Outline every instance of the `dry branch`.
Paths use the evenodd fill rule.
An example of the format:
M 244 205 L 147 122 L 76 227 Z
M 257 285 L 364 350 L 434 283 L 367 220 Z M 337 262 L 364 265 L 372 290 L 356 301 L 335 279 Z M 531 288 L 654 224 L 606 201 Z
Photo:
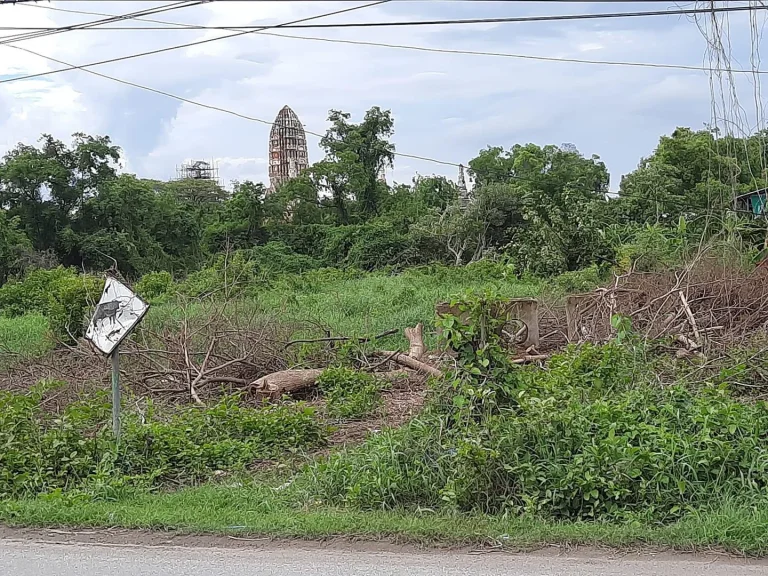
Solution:
M 404 353 L 388 351 L 380 351 L 379 354 L 387 355 L 390 356 L 391 360 L 401 365 L 416 371 L 439 377 L 444 374 L 437 368 L 414 358 Z
M 390 335 L 396 334 L 399 330 L 395 328 L 385 331 L 372 337 L 368 337 L 356 338 L 344 336 L 328 337 L 309 339 L 299 339 L 290 341 L 283 346 L 286 349 L 296 344 L 305 343 L 332 342 L 340 342 L 353 340 L 359 343 L 364 343 L 383 338 Z

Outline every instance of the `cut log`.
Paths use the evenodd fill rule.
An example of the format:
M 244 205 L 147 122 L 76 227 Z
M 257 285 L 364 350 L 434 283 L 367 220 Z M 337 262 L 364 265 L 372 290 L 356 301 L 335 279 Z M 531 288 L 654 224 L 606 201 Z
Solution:
M 425 350 L 425 347 L 423 339 L 423 323 L 419 323 L 413 328 L 405 328 L 404 333 L 410 344 L 409 349 L 409 356 L 416 360 L 420 360 L 424 354 Z
M 403 353 L 388 351 L 380 351 L 379 354 L 391 356 L 391 360 L 401 365 L 420 372 L 440 377 L 444 374 L 439 369 L 432 366 Z
M 262 377 L 258 379 L 251 384 L 251 388 L 256 394 L 267 397 L 271 399 L 278 399 L 284 394 L 301 390 L 313 386 L 316 380 L 325 369 L 294 369 L 276 372 Z

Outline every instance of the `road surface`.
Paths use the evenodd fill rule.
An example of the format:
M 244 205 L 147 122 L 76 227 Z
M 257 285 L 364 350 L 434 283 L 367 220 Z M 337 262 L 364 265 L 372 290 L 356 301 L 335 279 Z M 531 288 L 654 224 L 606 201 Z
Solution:
M 305 549 L 295 546 L 284 548 L 274 544 L 261 549 L 149 547 L 70 544 L 57 544 L 0 540 L 0 574 L 4 576 L 306 576 L 443 576 L 448 575 L 481 576 L 750 576 L 768 573 L 766 563 L 722 558 L 699 558 L 691 556 L 653 555 L 620 557 L 598 556 L 587 557 L 553 553 L 523 555 L 519 554 L 489 553 L 475 555 L 458 552 L 432 552 L 356 551 L 350 548 L 339 550 L 325 548 Z

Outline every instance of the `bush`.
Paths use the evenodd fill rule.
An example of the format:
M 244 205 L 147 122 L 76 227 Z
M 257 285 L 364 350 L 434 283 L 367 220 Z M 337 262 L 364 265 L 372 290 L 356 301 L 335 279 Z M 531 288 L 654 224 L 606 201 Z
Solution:
M 571 294 L 587 292 L 596 289 L 605 279 L 605 273 L 595 265 L 589 267 L 581 270 L 562 273 L 553 279 L 556 286 L 566 294 Z
M 192 297 L 214 297 L 223 295 L 228 297 L 235 296 L 254 288 L 264 288 L 287 276 L 296 275 L 319 268 L 320 263 L 314 258 L 295 253 L 287 246 L 279 242 L 271 242 L 263 246 L 258 246 L 251 249 L 235 251 L 229 254 L 219 254 L 211 265 L 189 275 L 179 286 L 179 293 Z
M 137 294 L 147 300 L 153 301 L 157 301 L 162 299 L 170 293 L 173 286 L 173 278 L 170 272 L 164 271 L 148 273 L 141 277 L 135 288 Z
M 399 430 L 387 431 L 368 439 L 364 445 L 330 457 L 311 469 L 319 499 L 361 508 L 438 507 L 486 513 L 525 513 L 560 519 L 625 519 L 640 516 L 656 520 L 676 519 L 687 507 L 704 505 L 714 493 L 762 493 L 768 488 L 768 404 L 743 404 L 732 398 L 726 386 L 709 386 L 696 392 L 678 384 L 659 386 L 635 359 L 633 349 L 613 343 L 604 346 L 584 345 L 553 357 L 548 370 L 518 369 L 515 388 L 505 395 L 492 393 L 493 383 L 478 375 L 472 387 L 464 381 L 452 403 L 434 404 L 419 419 Z M 480 410 L 467 410 L 469 393 Z M 439 399 L 457 385 L 440 392 Z
M 320 445 L 324 442 L 326 431 L 315 417 L 313 409 L 301 403 L 254 408 L 240 406 L 236 397 L 226 397 L 210 408 L 188 407 L 161 419 L 151 404 L 141 413 L 124 412 L 121 442 L 116 450 L 110 427 L 110 404 L 106 394 L 99 394 L 69 405 L 60 416 L 47 413 L 41 408 L 41 400 L 61 382 L 36 387 L 27 394 L 0 393 L 0 494 L 0 498 L 27 496 L 58 490 L 68 490 L 85 487 L 91 483 L 128 484 L 150 487 L 170 483 L 190 483 L 205 479 L 216 471 L 235 471 L 244 469 L 259 460 L 276 459 L 299 450 Z
M 320 268 L 322 263 L 315 258 L 294 252 L 289 246 L 280 242 L 270 242 L 262 246 L 256 246 L 250 250 L 252 258 L 261 272 L 270 277 L 276 277 L 288 274 L 299 274 Z
M 347 368 L 340 367 L 326 369 L 317 380 L 318 387 L 323 393 L 326 399 L 328 412 L 333 418 L 346 419 L 361 418 L 373 412 L 381 404 L 381 397 L 382 383 L 371 374 L 360 372 Z
M 56 337 L 68 340 L 83 336 L 88 309 L 99 300 L 103 285 L 103 280 L 94 276 L 77 274 L 73 269 L 60 267 L 50 270 L 32 270 L 22 280 L 10 282 L 0 287 L 0 309 L 5 316 L 15 317 L 31 313 L 38 313 L 47 317 L 52 331 Z

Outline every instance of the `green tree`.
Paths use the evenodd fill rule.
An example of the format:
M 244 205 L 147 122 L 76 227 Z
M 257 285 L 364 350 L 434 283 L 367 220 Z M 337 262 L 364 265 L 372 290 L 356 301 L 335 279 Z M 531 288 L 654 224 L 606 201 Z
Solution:
M 357 156 L 352 152 L 346 151 L 337 155 L 335 160 L 325 160 L 314 164 L 309 171 L 310 177 L 316 189 L 328 191 L 330 195 L 328 202 L 335 212 L 337 223 L 344 225 L 350 223 L 350 207 L 353 197 L 353 191 L 362 189 L 366 184 L 366 176 L 364 168 L 359 162 Z
M 120 158 L 120 150 L 105 136 L 94 137 L 76 133 L 70 147 L 48 135 L 42 135 L 40 147 L 20 144 L 5 155 L 0 165 L 0 202 L 11 216 L 18 216 L 23 227 L 36 249 L 45 250 L 56 247 L 58 233 L 69 225 L 74 214 L 102 185 L 116 177 L 116 166 Z
M 603 229 L 606 224 L 607 195 L 609 178 L 605 165 L 595 156 L 586 159 L 578 151 L 550 145 L 542 147 L 532 144 L 513 146 L 508 152 L 499 147 L 489 147 L 468 163 L 476 182 L 475 207 L 468 210 L 485 226 L 477 244 L 479 248 L 505 247 L 519 269 L 542 274 L 552 274 L 580 268 L 602 258 L 610 258 L 610 250 L 604 238 Z
M 333 124 L 319 143 L 326 153 L 326 165 L 320 168 L 323 174 L 334 173 L 333 182 L 345 181 L 347 188 L 344 195 L 348 198 L 354 196 L 364 219 L 378 215 L 380 199 L 386 186 L 378 180 L 382 169 L 393 164 L 395 147 L 388 139 L 394 134 L 394 121 L 390 111 L 374 107 L 367 111 L 362 122 L 358 124 L 350 123 L 351 114 L 331 109 L 328 120 Z M 346 178 L 341 178 L 341 172 L 348 172 Z M 339 192 L 331 189 L 335 196 L 339 196 Z M 334 199 L 338 211 L 340 203 Z M 336 164 L 331 167 L 327 163 Z
M 231 198 L 226 201 L 218 213 L 216 221 L 208 225 L 205 230 L 205 243 L 209 252 L 219 252 L 232 248 L 236 249 L 249 247 L 262 243 L 266 240 L 266 233 L 263 226 L 264 222 L 264 202 L 266 191 L 263 184 L 247 181 L 242 183 L 234 182 L 234 192 Z
M 320 223 L 323 217 L 317 187 L 312 172 L 308 171 L 283 183 L 279 188 L 265 197 L 264 204 L 265 217 L 273 222 L 289 221 L 295 225 L 303 225 Z
M 25 263 L 25 258 L 31 252 L 32 246 L 29 239 L 20 227 L 20 221 L 19 217 L 10 218 L 5 211 L 0 211 L 0 284 L 5 283 L 11 275 L 17 275 L 24 271 Z

